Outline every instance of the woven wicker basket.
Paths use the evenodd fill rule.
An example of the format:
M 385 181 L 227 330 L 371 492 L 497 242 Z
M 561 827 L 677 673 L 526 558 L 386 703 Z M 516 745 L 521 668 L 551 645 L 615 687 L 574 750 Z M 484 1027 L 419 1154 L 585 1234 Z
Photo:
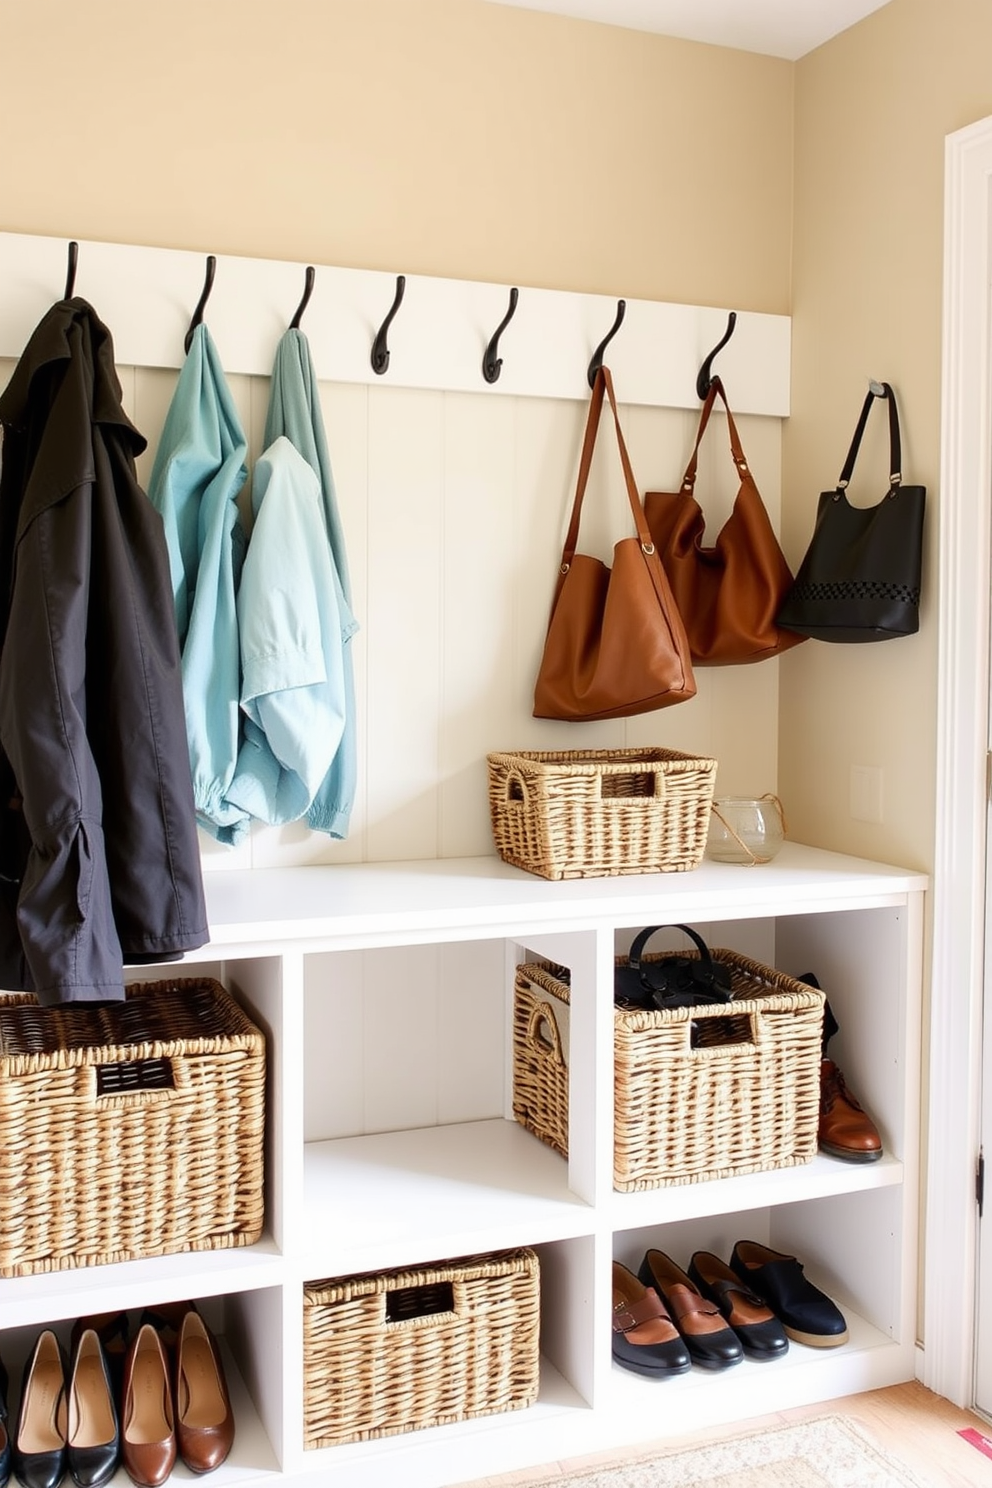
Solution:
M 304 1441 L 308 1449 L 373 1438 L 526 1407 L 536 1400 L 539 1382 L 539 1271 L 536 1253 L 520 1249 L 453 1260 L 427 1267 L 313 1282 L 304 1287 Z
M 488 754 L 489 800 L 495 849 L 505 861 L 542 877 L 556 879 L 689 870 L 698 867 L 705 848 L 717 762 L 660 748 L 633 748 L 612 750 L 544 751 Z
M 19 994 L 0 999 L 0 1130 L 7 1159 L 0 1168 L 0 1275 L 8 1277 L 187 1251 L 249 1245 L 260 1237 L 263 1221 L 263 1152 L 265 1105 L 265 1038 L 218 982 L 204 979 L 155 982 L 129 987 L 126 1001 L 112 1005 L 39 1007 L 33 997 Z
M 809 1162 L 816 1154 L 824 993 L 730 951 L 713 948 L 711 957 L 731 968 L 732 1003 L 651 1012 L 615 1010 L 614 1019 L 614 1188 L 627 1191 L 698 1182 Z M 569 1006 L 568 973 L 561 968 L 529 962 L 517 968 L 514 1001 L 514 1117 L 536 1136 L 567 1156 L 568 1069 L 560 1053 Z

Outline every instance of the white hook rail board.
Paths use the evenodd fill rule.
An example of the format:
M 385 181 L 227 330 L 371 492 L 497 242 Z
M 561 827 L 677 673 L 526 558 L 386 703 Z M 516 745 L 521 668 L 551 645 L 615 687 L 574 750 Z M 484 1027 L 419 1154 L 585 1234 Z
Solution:
M 616 318 L 617 300 L 609 296 L 519 286 L 517 310 L 500 338 L 501 375 L 488 384 L 481 373 L 485 349 L 508 307 L 509 285 L 407 275 L 404 298 L 388 331 L 389 365 L 384 375 L 371 370 L 371 345 L 395 298 L 397 273 L 317 265 L 314 291 L 301 321 L 320 380 L 582 400 L 588 397 L 587 365 Z M 205 281 L 206 253 L 80 240 L 74 292 L 89 301 L 111 330 L 120 365 L 176 368 L 183 362 L 185 334 Z M 727 309 L 628 299 L 625 317 L 605 355 L 621 402 L 686 409 L 699 407 L 695 383 L 700 366 L 727 329 Z M 303 297 L 306 264 L 217 255 L 216 278 L 203 315 L 227 372 L 270 375 L 276 345 Z M 789 316 L 739 311 L 733 337 L 713 360 L 735 412 L 783 417 L 789 414 L 791 323 Z M 68 239 L 0 232 L 0 357 L 18 358 L 36 324 L 65 291 Z

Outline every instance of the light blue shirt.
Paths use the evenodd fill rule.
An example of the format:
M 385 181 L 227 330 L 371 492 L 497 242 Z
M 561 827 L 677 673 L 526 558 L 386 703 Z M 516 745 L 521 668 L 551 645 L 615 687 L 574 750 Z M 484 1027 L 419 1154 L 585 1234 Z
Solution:
M 345 690 L 341 612 L 323 513 L 320 482 L 313 469 L 285 437 L 279 436 L 257 461 L 253 477 L 252 504 L 255 520 L 241 578 L 237 604 L 243 677 L 242 705 L 246 718 L 244 740 L 235 776 L 228 793 L 229 803 L 273 826 L 296 820 L 307 814 L 338 752 L 345 727 Z
M 357 741 L 354 667 L 350 641 L 359 627 L 352 611 L 347 559 L 319 398 L 319 392 L 307 338 L 293 327 L 284 334 L 277 347 L 264 436 L 265 449 L 271 449 L 280 436 L 285 436 L 317 476 L 325 538 L 329 548 L 340 628 L 337 646 L 341 656 L 343 683 L 343 729 L 324 778 L 306 813 L 307 826 L 337 838 L 346 838 L 357 786 Z
M 236 502 L 247 477 L 247 442 L 211 336 L 203 323 L 197 326 L 172 399 L 154 461 L 148 489 L 149 499 L 163 517 L 180 643 L 185 716 L 197 820 L 203 828 L 223 843 L 235 843 L 248 831 L 248 816 L 226 797 L 236 768 L 241 740 L 239 642 L 236 603 L 239 572 L 246 542 Z

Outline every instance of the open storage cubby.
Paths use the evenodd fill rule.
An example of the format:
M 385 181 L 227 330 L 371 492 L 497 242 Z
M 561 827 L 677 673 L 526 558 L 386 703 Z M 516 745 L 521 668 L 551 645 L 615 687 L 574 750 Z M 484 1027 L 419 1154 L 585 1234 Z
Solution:
M 434 1488 L 911 1379 L 914 1375 L 917 1244 L 920 999 L 924 876 L 787 843 L 773 863 L 752 869 L 706 862 L 690 873 L 548 883 L 491 858 L 209 874 L 207 884 L 212 942 L 189 959 L 229 989 L 267 1036 L 266 1224 L 262 1240 L 251 1246 L 0 1280 L 0 1351 L 15 1382 L 36 1331 L 50 1323 L 66 1338 L 75 1316 L 194 1297 L 220 1334 L 232 1379 L 237 1425 L 235 1451 L 211 1480 L 218 1486 L 300 1479 L 345 1488 Z M 642 926 L 690 923 L 708 940 L 795 975 L 815 971 L 841 1025 L 831 1052 L 878 1123 L 886 1150 L 881 1161 L 860 1167 L 818 1155 L 808 1164 L 720 1180 L 624 1193 L 613 1190 L 612 962 Z M 524 1410 L 306 1452 L 303 1442 L 303 1287 L 315 1280 L 519 1247 L 537 1250 L 541 1280 L 541 1381 L 538 1402 Z M 784 1360 L 650 1383 L 613 1367 L 610 1348 L 610 1268 L 614 1257 L 635 1268 L 648 1245 L 666 1249 L 682 1266 L 699 1246 L 727 1255 L 740 1237 L 796 1252 L 849 1316 L 851 1341 L 830 1351 L 793 1346 Z M 515 964 L 542 958 L 570 968 L 569 1157 L 564 1159 L 512 1119 L 512 990 Z M 180 974 L 173 966 L 141 971 L 141 979 Z

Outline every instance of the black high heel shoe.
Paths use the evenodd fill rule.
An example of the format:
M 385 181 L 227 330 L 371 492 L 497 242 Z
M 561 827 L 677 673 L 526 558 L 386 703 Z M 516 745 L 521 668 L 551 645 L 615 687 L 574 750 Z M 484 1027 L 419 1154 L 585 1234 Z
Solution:
M 8 1415 L 7 1398 L 9 1381 L 6 1369 L 0 1359 L 0 1488 L 5 1488 L 10 1476 L 11 1468 L 11 1454 L 10 1441 L 7 1428 Z
M 66 1362 L 63 1350 L 54 1332 L 45 1329 L 39 1336 L 24 1370 L 17 1426 L 11 1447 L 13 1473 L 23 1488 L 58 1488 L 65 1473 L 67 1416 L 66 1397 Z
M 79 1334 L 72 1364 L 68 1396 L 67 1460 L 69 1471 L 77 1488 L 99 1488 L 111 1478 L 120 1460 L 120 1430 L 113 1386 L 105 1352 L 97 1332 L 89 1327 Z

